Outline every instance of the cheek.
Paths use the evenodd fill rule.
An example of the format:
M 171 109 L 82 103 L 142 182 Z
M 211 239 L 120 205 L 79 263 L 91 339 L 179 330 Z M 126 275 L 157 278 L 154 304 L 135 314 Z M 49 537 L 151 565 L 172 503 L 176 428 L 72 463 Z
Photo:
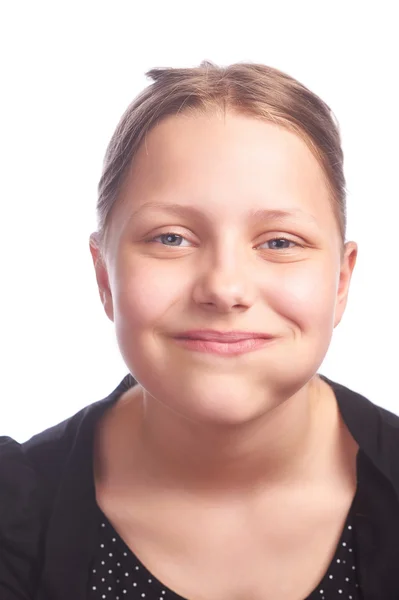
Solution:
M 182 290 L 182 281 L 173 277 L 171 272 L 161 268 L 156 268 L 151 262 L 143 261 L 138 264 L 125 264 L 119 268 L 113 291 L 113 297 L 115 313 L 115 322 L 119 321 L 121 325 L 139 328 L 148 324 L 153 324 L 163 316 L 165 312 L 181 298 Z
M 332 327 L 336 297 L 336 279 L 335 272 L 331 265 L 320 262 L 309 262 L 293 265 L 292 270 L 286 272 L 280 277 L 278 286 L 273 287 L 276 291 L 273 295 L 274 308 L 277 312 L 303 329 Z

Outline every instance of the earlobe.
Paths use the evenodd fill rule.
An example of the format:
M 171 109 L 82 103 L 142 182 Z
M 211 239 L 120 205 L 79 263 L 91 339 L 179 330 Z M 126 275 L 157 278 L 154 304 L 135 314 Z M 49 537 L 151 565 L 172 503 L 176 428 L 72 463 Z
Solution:
M 112 295 L 109 283 L 108 273 L 105 261 L 102 254 L 97 234 L 95 233 L 90 235 L 90 250 L 95 270 L 96 277 L 100 298 L 108 318 L 112 321 L 114 320 Z

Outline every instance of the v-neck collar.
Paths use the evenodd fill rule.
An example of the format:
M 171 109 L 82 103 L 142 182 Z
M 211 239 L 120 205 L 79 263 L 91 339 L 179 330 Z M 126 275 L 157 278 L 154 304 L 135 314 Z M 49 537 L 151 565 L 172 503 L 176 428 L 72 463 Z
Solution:
M 354 509 L 356 548 L 357 561 L 360 566 L 359 579 L 364 600 L 397 600 L 399 596 L 399 504 L 398 499 L 399 477 L 399 462 L 396 458 L 399 450 L 399 436 L 394 436 L 397 431 L 399 420 L 355 392 L 321 375 L 334 391 L 343 419 L 352 435 L 359 445 L 357 461 L 358 483 L 360 489 Z M 89 406 L 83 411 L 60 482 L 47 527 L 45 561 L 41 586 L 35 600 L 86 600 L 90 565 L 94 555 L 98 536 L 98 529 L 93 468 L 93 450 L 95 426 L 106 410 L 116 403 L 122 394 L 137 383 L 129 373 L 107 398 Z

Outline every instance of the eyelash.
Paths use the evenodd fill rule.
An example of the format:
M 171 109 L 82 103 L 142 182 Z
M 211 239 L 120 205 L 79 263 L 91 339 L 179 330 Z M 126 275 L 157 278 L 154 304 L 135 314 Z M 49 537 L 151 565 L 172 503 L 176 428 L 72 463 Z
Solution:
M 185 237 L 180 234 L 175 233 L 171 231 L 166 233 L 160 234 L 149 240 L 148 239 L 148 243 L 150 243 L 154 242 L 159 238 L 169 236 L 174 236 L 179 238 L 186 239 Z M 283 240 L 293 244 L 297 247 L 301 247 L 301 245 L 294 241 L 290 239 L 283 236 L 277 236 L 275 237 L 270 239 L 264 242 L 264 244 L 269 243 L 275 241 L 279 241 Z M 182 246 L 168 246 L 164 244 L 161 244 L 167 247 L 176 247 L 178 248 Z M 282 248 L 284 249 L 279 249 L 282 250 L 288 250 L 292 248 Z

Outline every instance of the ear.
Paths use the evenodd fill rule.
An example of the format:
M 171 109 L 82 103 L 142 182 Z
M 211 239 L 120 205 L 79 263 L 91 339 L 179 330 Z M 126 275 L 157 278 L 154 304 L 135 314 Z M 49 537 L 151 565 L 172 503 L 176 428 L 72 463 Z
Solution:
M 341 264 L 339 282 L 337 293 L 337 299 L 334 323 L 334 328 L 339 324 L 343 316 L 347 303 L 351 279 L 356 262 L 358 252 L 358 248 L 356 242 L 347 242 L 344 248 L 344 252 Z
M 98 235 L 96 232 L 90 235 L 90 250 L 92 257 L 95 270 L 97 283 L 100 296 L 104 309 L 109 319 L 112 321 L 114 320 L 113 301 L 109 281 L 108 273 L 105 261 L 102 253 Z

